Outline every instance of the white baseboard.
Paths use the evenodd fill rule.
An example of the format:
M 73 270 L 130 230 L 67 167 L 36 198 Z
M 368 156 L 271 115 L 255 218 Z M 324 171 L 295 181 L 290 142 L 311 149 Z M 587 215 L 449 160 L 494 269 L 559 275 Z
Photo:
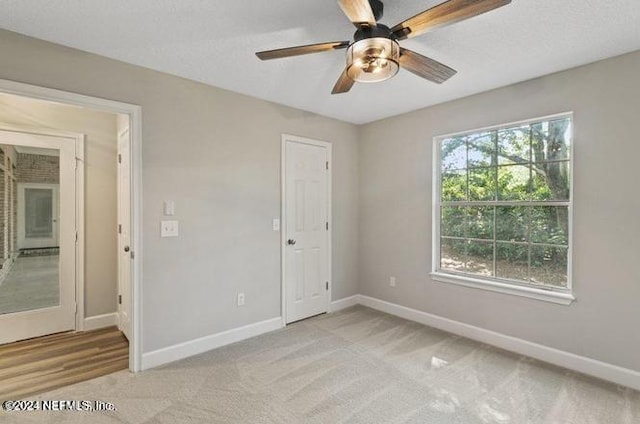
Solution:
M 282 321 L 281 317 L 277 317 L 271 319 L 251 324 L 200 338 L 142 354 L 142 371 L 192 356 L 227 345 L 282 328 Z
M 349 297 L 344 298 L 331 302 L 330 312 L 336 312 L 358 304 L 359 295 L 354 295 Z
M 85 318 L 83 321 L 83 331 L 89 331 L 118 325 L 118 317 L 117 313 L 111 313 Z
M 335 312 L 358 304 L 409 320 L 507 350 L 588 375 L 589 375 L 640 391 L 640 372 L 560 350 L 496 332 L 406 307 L 363 295 L 356 295 L 331 302 L 331 312 Z M 171 346 L 143 354 L 141 369 L 145 370 L 178 360 L 282 328 L 283 324 L 281 317 L 271 319 Z M 117 314 L 109 314 L 102 316 L 85 319 L 85 329 L 89 319 L 98 322 L 100 318 L 115 315 L 117 324 Z
M 357 303 L 377 310 L 471 339 L 575 371 L 635 389 L 640 391 L 640 372 L 560 350 L 456 321 L 363 295 L 357 295 Z

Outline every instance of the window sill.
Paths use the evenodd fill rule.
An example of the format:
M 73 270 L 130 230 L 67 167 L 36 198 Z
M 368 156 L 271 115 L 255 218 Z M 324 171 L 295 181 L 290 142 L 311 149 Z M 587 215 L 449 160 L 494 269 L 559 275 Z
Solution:
M 448 283 L 462 286 L 518 296 L 564 305 L 569 305 L 576 300 L 572 293 L 566 292 L 560 292 L 531 287 L 520 286 L 494 281 L 490 281 L 464 276 L 450 274 L 439 272 L 431 272 L 432 279 L 438 282 Z

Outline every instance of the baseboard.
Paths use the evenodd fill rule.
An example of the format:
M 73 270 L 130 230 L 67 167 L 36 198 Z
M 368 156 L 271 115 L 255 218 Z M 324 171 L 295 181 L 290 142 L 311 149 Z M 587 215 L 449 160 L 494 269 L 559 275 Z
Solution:
M 331 302 L 330 312 L 336 312 L 358 304 L 359 295 L 354 295 L 349 297 L 344 298 Z
M 118 313 L 110 313 L 86 318 L 83 321 L 83 331 L 89 331 L 118 325 Z
M 282 328 L 282 321 L 281 317 L 277 317 L 271 319 L 259 322 L 196 339 L 143 354 L 142 359 L 142 370 L 146 370 L 152 368 L 182 359 L 224 346 L 266 333 Z
M 588 375 L 638 390 L 640 390 L 640 372 L 556 349 L 460 322 L 363 295 L 357 295 L 357 303 L 383 312 L 484 343 Z

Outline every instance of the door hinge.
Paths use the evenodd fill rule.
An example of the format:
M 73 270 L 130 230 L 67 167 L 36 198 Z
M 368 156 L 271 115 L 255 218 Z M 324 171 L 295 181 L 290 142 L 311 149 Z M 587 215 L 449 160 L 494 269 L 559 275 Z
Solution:
M 329 170 L 329 163 L 330 162 L 326 161 L 326 170 Z
M 329 228 L 329 224 L 330 223 L 326 222 L 326 229 L 328 232 Z
M 329 282 L 326 282 L 326 289 L 328 292 L 329 288 Z
M 122 303 L 122 295 L 118 295 L 118 304 L 121 305 Z
M 75 235 L 75 241 L 77 244 L 78 240 L 78 232 L 76 232 Z
M 122 163 L 122 155 L 120 154 L 118 154 L 118 163 Z
M 122 234 L 122 224 L 118 224 L 118 234 Z
M 132 259 L 136 258 L 135 257 L 134 251 L 130 251 L 130 258 Z

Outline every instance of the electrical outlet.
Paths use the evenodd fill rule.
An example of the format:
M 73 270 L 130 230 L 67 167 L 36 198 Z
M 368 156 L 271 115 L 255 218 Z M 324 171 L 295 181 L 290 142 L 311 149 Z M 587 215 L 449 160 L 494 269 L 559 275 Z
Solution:
M 237 298 L 237 306 L 244 306 L 245 304 L 245 294 L 243 293 L 238 293 Z
M 392 276 L 391 276 L 389 280 L 389 285 L 392 287 L 396 287 L 396 277 Z
M 161 237 L 178 237 L 179 233 L 179 222 L 177 221 L 161 221 Z

